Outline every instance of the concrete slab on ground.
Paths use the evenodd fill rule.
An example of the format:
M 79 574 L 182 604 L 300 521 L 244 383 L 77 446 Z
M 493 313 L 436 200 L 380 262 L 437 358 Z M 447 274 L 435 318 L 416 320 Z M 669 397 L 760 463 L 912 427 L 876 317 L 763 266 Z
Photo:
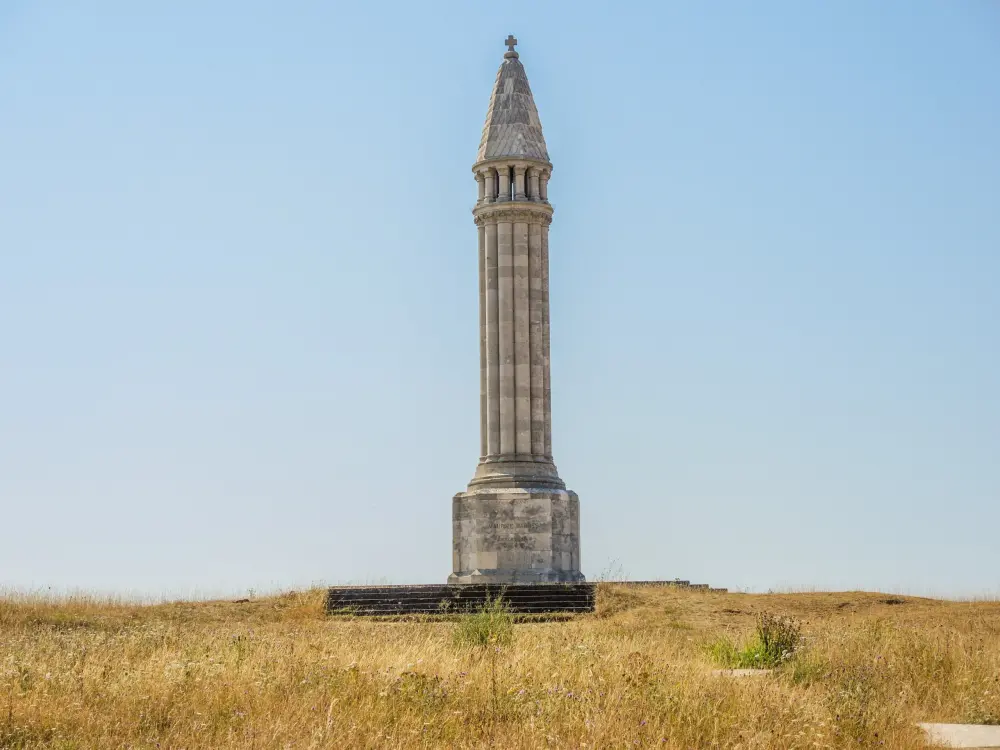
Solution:
M 986 748 L 1000 748 L 1000 726 L 964 724 L 920 723 L 919 725 L 926 733 L 930 742 L 943 747 L 954 748 L 981 749 Z

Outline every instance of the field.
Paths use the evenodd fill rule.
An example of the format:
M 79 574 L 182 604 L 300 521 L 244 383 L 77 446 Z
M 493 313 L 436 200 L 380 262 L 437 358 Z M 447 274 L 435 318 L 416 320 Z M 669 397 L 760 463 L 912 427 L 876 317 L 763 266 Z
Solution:
M 213 748 L 783 748 L 924 748 L 917 721 L 1000 723 L 1000 602 L 945 602 L 865 593 L 722 594 L 601 584 L 598 613 L 567 621 L 488 626 L 485 645 L 475 645 L 476 620 L 388 621 L 324 617 L 320 590 L 242 602 L 179 603 L 143 606 L 76 597 L 57 601 L 11 594 L 0 598 L 0 748 Z M 757 617 L 765 612 L 794 619 L 802 629 L 799 644 L 770 675 L 742 678 L 713 674 L 722 644 L 733 652 L 752 640 Z

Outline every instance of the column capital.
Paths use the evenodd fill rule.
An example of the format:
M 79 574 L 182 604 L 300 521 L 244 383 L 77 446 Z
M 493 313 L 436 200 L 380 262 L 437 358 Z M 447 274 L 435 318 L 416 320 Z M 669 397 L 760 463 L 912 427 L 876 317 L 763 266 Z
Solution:
M 493 168 L 498 169 L 504 169 L 520 167 L 529 168 L 539 168 L 537 169 L 551 168 L 551 162 L 544 161 L 537 159 L 528 159 L 513 155 L 475 162 L 472 166 L 472 170 Z

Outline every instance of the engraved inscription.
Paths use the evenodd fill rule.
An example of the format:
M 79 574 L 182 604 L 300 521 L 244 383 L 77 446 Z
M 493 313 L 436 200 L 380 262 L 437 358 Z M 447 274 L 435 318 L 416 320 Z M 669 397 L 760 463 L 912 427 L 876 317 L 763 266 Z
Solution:
M 538 531 L 536 524 L 530 519 L 523 519 L 484 520 L 481 527 L 486 539 L 499 550 L 532 550 L 536 544 L 535 535 Z
M 493 522 L 489 524 L 489 529 L 496 531 L 518 531 L 525 532 L 530 531 L 531 522 L 525 521 L 506 521 L 502 522 Z

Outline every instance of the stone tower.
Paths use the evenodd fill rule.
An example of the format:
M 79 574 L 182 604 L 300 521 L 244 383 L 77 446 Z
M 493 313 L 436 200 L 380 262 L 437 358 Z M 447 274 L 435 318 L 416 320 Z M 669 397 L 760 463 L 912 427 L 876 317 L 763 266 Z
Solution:
M 474 170 L 479 196 L 472 213 L 478 230 L 481 403 L 481 458 L 467 490 L 453 497 L 453 570 L 449 583 L 580 582 L 579 501 L 559 477 L 552 458 L 549 338 L 549 228 L 553 211 L 546 192 L 552 167 L 526 73 L 514 48 L 517 41 L 511 36 L 494 84 Z

